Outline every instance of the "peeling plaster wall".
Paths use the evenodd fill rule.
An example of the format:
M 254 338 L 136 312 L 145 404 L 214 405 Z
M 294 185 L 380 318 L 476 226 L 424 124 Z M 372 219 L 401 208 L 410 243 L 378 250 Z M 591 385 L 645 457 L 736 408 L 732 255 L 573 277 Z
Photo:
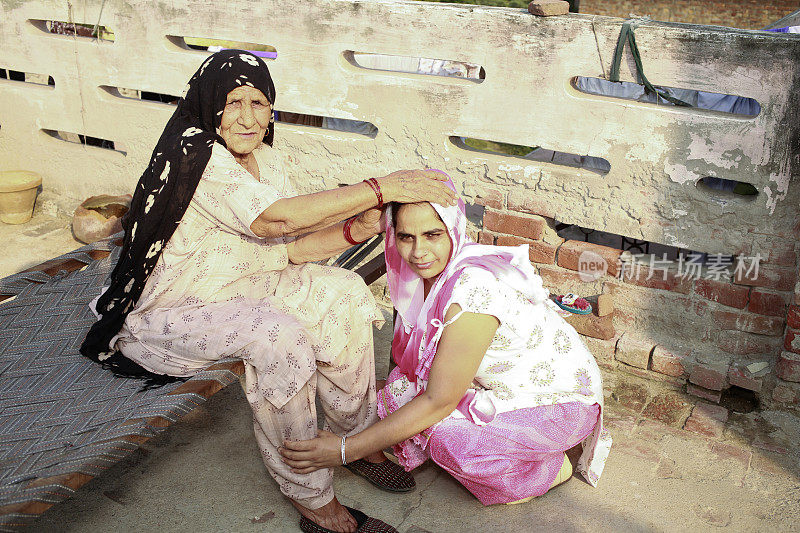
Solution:
M 100 17 L 100 0 L 72 3 L 4 0 L 0 37 L 0 67 L 53 76 L 56 89 L 0 79 L 0 162 L 3 168 L 27 168 L 44 174 L 44 186 L 77 199 L 99 192 L 130 192 L 173 106 L 121 99 L 101 89 L 105 85 L 178 95 L 206 53 L 179 48 L 166 36 L 196 36 L 271 44 L 278 49 L 278 60 L 269 63 L 278 87 L 278 110 L 370 121 L 380 129 L 377 138 L 284 124 L 278 126 L 276 148 L 291 158 L 292 178 L 309 191 L 405 167 L 434 166 L 453 173 L 468 198 L 485 182 L 507 186 L 552 205 L 562 221 L 642 239 L 709 252 L 757 253 L 753 231 L 781 234 L 793 225 L 798 197 L 790 182 L 798 161 L 797 88 L 800 77 L 800 38 L 740 30 L 652 23 L 636 30 L 648 77 L 656 84 L 749 96 L 762 103 L 762 114 L 751 119 L 705 111 L 658 106 L 580 93 L 569 84 L 574 76 L 602 77 L 608 72 L 620 25 L 619 19 L 579 15 L 539 19 L 519 10 L 458 5 L 373 1 L 280 2 L 239 0 L 210 4 L 196 2 L 136 3 L 108 0 Z M 366 70 L 350 64 L 343 53 L 352 51 L 470 61 L 484 66 L 487 77 L 482 83 L 459 79 Z M 607 158 L 613 168 L 605 177 L 586 170 L 462 150 L 448 140 L 451 135 L 528 145 Z M 33 26 L 29 19 L 102 23 L 117 33 L 113 43 L 49 34 Z M 706 174 L 751 183 L 761 192 L 754 202 L 718 197 L 696 189 L 693 182 Z M 41 129 L 60 130 L 113 140 L 123 145 L 126 154 L 65 143 L 41 133 Z M 633 62 L 627 51 L 622 70 L 623 80 L 633 80 Z

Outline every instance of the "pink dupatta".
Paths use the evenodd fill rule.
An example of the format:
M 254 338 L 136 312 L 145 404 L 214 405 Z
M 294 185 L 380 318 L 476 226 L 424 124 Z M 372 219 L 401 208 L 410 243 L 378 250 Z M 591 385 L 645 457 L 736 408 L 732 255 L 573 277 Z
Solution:
M 420 379 L 426 382 L 441 336 L 444 316 L 460 272 L 466 267 L 478 267 L 492 272 L 498 279 L 524 295 L 534 303 L 540 303 L 548 299 L 548 293 L 529 260 L 528 244 L 515 247 L 502 247 L 478 244 L 471 241 L 466 233 L 465 203 L 459 198 L 456 206 L 448 207 L 431 203 L 447 228 L 452 244 L 450 261 L 433 285 L 426 299 L 423 295 L 423 281 L 404 261 L 397 250 L 394 233 L 394 224 L 390 209 L 386 213 L 386 238 L 385 253 L 388 283 L 391 299 L 398 313 L 392 345 L 392 356 L 401 371 L 412 383 Z M 455 193 L 455 187 L 451 179 L 446 183 Z

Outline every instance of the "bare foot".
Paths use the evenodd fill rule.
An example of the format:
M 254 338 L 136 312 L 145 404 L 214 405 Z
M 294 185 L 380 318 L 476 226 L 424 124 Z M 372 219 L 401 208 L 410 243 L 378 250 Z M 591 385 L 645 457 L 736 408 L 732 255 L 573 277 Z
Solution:
M 357 522 L 347 510 L 334 497 L 328 504 L 316 509 L 309 509 L 290 499 L 290 503 L 304 516 L 319 525 L 330 530 L 342 533 L 354 533 L 357 529 Z
M 377 379 L 376 382 L 376 390 L 378 391 L 384 388 L 386 384 L 387 380 L 385 379 Z

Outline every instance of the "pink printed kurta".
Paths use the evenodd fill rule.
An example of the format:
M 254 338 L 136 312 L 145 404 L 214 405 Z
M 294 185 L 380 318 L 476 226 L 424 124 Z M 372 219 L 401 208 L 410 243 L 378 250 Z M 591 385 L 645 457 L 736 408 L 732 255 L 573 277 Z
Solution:
M 315 437 L 317 427 L 314 403 L 318 393 L 326 414 L 326 426 L 338 434 L 358 432 L 376 421 L 372 324 L 383 319 L 371 293 L 358 275 L 345 270 L 313 264 L 290 265 L 284 239 L 262 239 L 251 233 L 250 223 L 277 199 L 292 195 L 274 151 L 264 145 L 255 152 L 262 181 L 257 180 L 235 161 L 226 149 L 217 144 L 183 220 L 165 247 L 134 309 L 128 316 L 115 342 L 123 354 L 152 372 L 186 377 L 224 357 L 237 357 L 245 362 L 244 388 L 254 413 L 255 432 L 266 466 L 287 496 L 312 509 L 322 506 L 333 498 L 331 471 L 326 469 L 305 475 L 292 474 L 282 462 L 276 448 L 287 438 L 302 440 Z

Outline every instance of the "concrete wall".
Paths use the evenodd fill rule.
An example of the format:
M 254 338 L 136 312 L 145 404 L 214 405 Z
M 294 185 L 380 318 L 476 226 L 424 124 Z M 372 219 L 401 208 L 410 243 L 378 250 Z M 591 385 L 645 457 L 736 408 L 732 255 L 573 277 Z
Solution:
M 648 78 L 656 84 L 745 96 L 758 100 L 763 111 L 754 118 L 588 95 L 572 88 L 574 76 L 606 77 L 622 21 L 588 14 L 538 19 L 521 10 L 408 2 L 331 0 L 317 1 L 233 0 L 213 3 L 188 1 L 132 3 L 119 0 L 74 2 L 4 0 L 0 27 L 0 67 L 52 77 L 55 87 L 0 79 L 0 169 L 23 168 L 43 173 L 44 186 L 75 202 L 95 193 L 130 193 L 173 106 L 115 96 L 114 87 L 177 95 L 207 54 L 178 45 L 181 36 L 236 40 L 275 46 L 279 57 L 269 64 L 278 90 L 278 110 L 371 122 L 379 129 L 376 137 L 290 124 L 278 124 L 275 147 L 288 161 L 292 179 L 309 192 L 407 167 L 433 166 L 450 172 L 469 203 L 488 206 L 473 217 L 485 242 L 531 242 L 533 258 L 552 290 L 579 289 L 582 294 L 614 292 L 618 307 L 611 330 L 583 331 L 605 364 L 684 384 L 696 367 L 721 373 L 723 381 L 694 383 L 711 392 L 730 386 L 729 370 L 754 359 L 769 361 L 769 374 L 757 385 L 768 402 L 777 393 L 784 405 L 800 402 L 798 386 L 774 377 L 785 329 L 788 305 L 800 303 L 795 293 L 797 217 L 798 120 L 800 38 L 741 30 L 659 23 L 645 24 L 636 31 Z M 689 280 L 663 284 L 618 280 L 612 267 L 599 280 L 584 284 L 575 273 L 582 242 L 559 240 L 550 229 L 554 220 L 690 250 L 765 258 L 758 279 Z M 353 64 L 351 51 L 463 61 L 483 66 L 484 81 L 369 70 Z M 456 140 L 461 136 L 605 158 L 612 166 L 607 175 L 575 167 L 468 150 Z M 37 20 L 52 20 L 104 25 L 116 32 L 113 43 L 48 33 Z M 748 199 L 696 187 L 696 181 L 709 175 L 753 184 L 760 194 Z M 42 130 L 65 131 L 115 141 L 116 150 L 65 142 Z M 687 346 L 680 372 L 659 373 L 655 346 L 675 354 Z M 621 79 L 634 82 L 633 61 L 626 51 Z M 635 361 L 625 354 L 632 341 L 641 350 Z M 619 251 L 598 249 L 613 264 Z M 766 314 L 755 302 L 770 301 Z M 800 352 L 789 340 L 787 350 Z

